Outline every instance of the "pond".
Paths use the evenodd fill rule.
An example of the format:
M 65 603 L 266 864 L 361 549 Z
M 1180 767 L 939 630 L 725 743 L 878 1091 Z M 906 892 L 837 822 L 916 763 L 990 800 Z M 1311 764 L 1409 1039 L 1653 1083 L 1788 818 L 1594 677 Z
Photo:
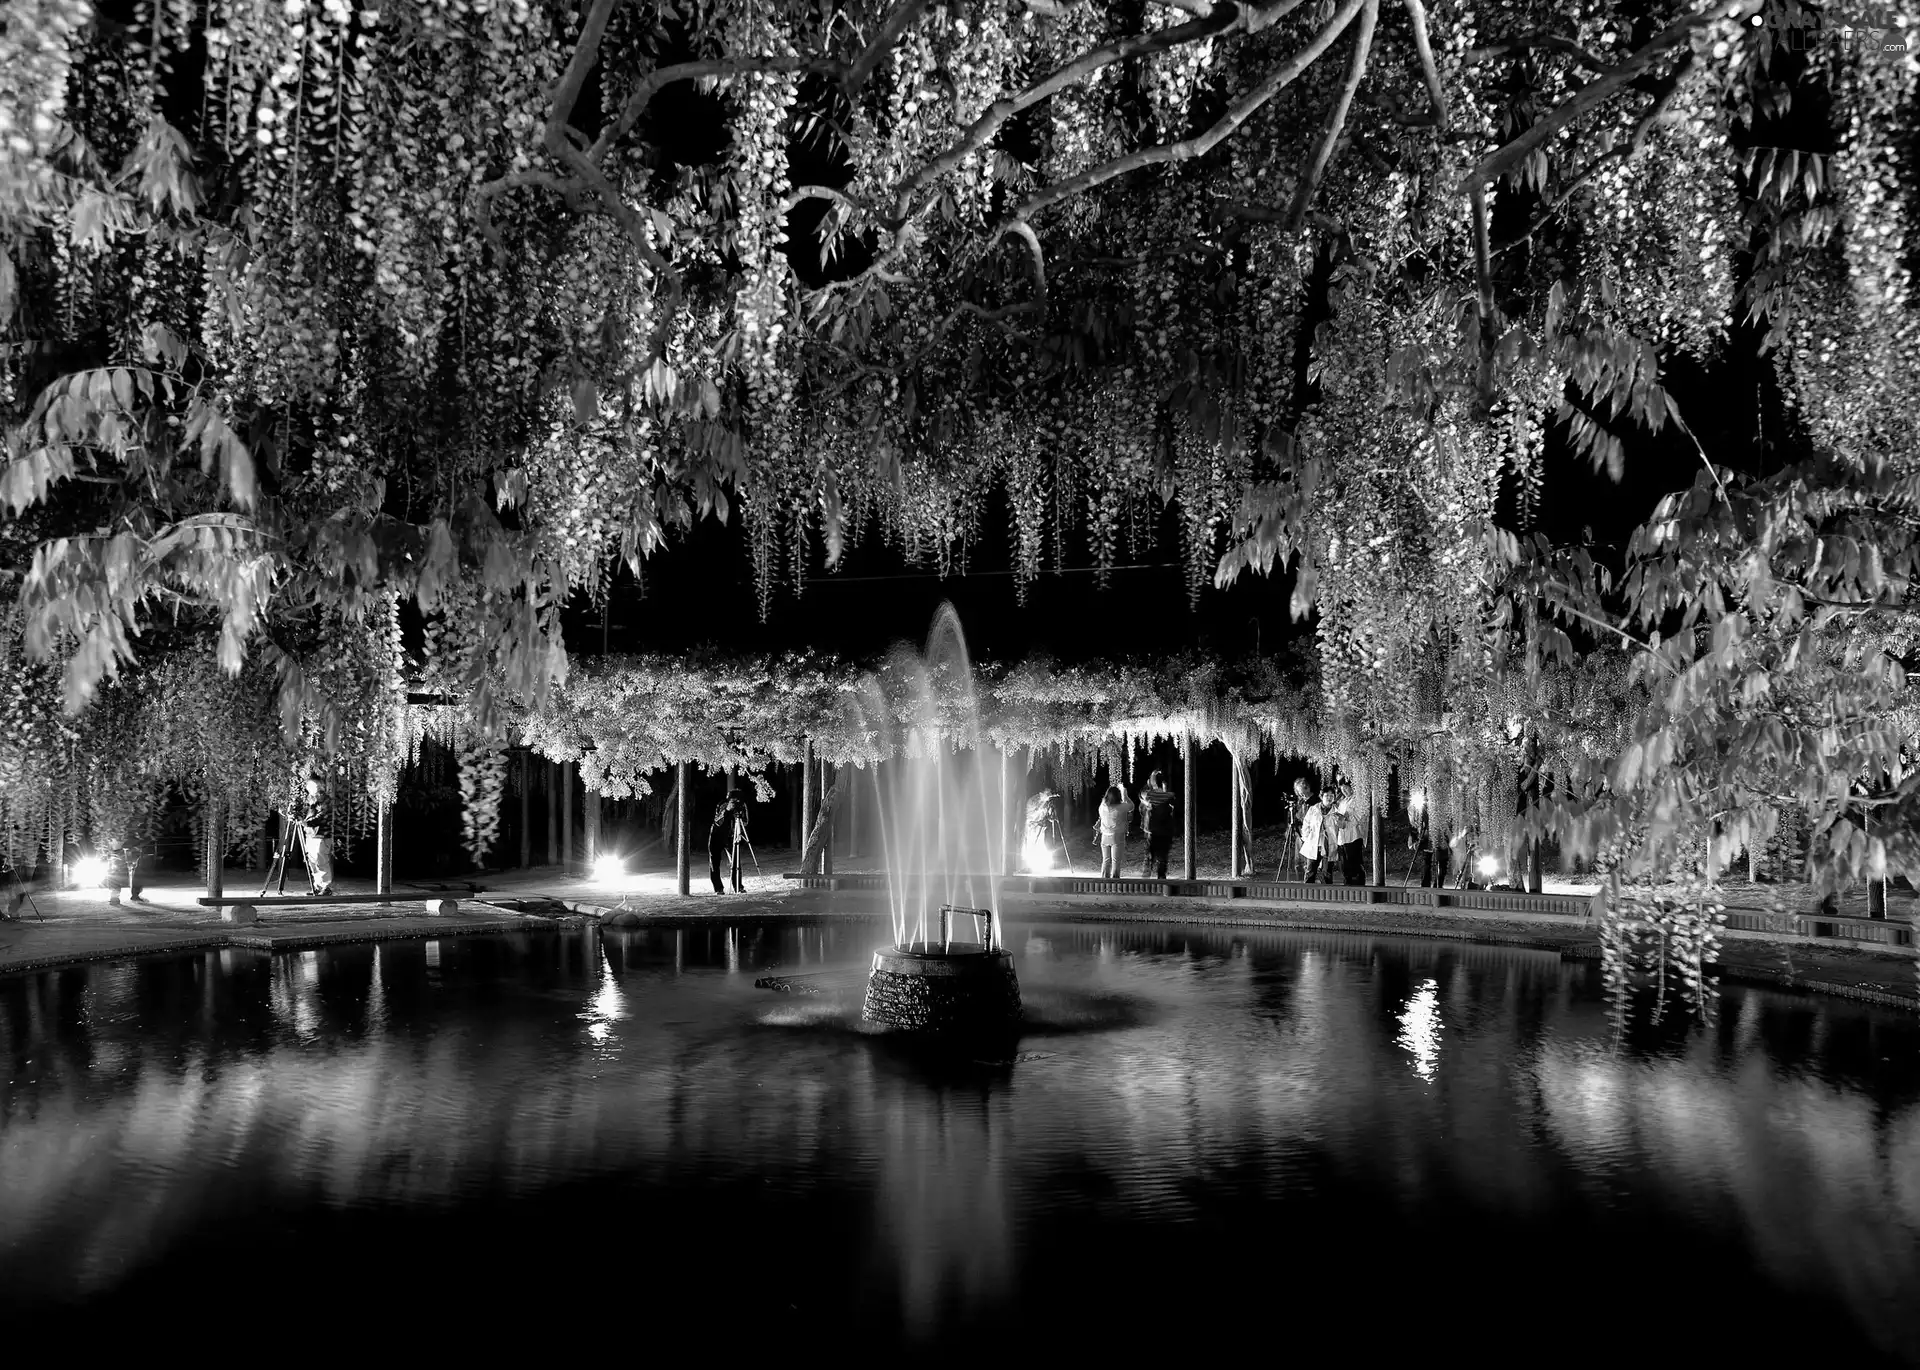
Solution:
M 851 985 L 885 924 L 848 922 L 467 937 L 274 954 L 229 951 L 101 965 L 0 981 L 0 1315 L 16 1335 L 43 1323 L 150 1328 L 191 1308 L 228 1331 L 410 1302 L 444 1347 L 492 1345 L 509 1308 L 560 1336 L 626 1327 L 648 1347 L 677 1342 L 777 1356 L 897 1348 L 954 1355 L 1051 1347 L 1365 1360 L 1455 1358 L 1530 1365 L 1799 1353 L 1891 1364 L 1920 1362 L 1920 1037 L 1913 1017 L 1828 999 L 1727 986 L 1711 1025 L 1639 1022 L 1617 1040 L 1595 967 L 1546 952 L 1373 937 L 1090 923 L 1015 925 L 1010 931 L 1029 1024 L 1010 1060 L 933 1056 L 859 1027 L 857 995 L 777 995 L 752 984 L 771 969 Z

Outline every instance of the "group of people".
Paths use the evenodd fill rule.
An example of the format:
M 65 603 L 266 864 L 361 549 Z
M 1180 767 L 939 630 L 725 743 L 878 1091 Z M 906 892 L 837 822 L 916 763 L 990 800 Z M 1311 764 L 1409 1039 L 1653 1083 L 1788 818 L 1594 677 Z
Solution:
M 1361 885 L 1366 880 L 1365 833 L 1353 810 L 1351 788 L 1337 783 L 1318 794 L 1304 777 L 1293 784 L 1298 806 L 1294 816 L 1304 881 L 1334 884 L 1336 870 L 1346 885 Z M 1099 808 L 1096 832 L 1100 846 L 1102 878 L 1120 877 L 1126 844 L 1136 811 L 1148 842 L 1142 878 L 1164 879 L 1177 823 L 1176 803 L 1161 771 L 1155 770 L 1140 793 L 1137 807 L 1118 786 L 1110 786 Z M 1433 844 L 1424 840 L 1419 849 L 1426 859 L 1422 884 L 1435 880 Z M 1439 879 L 1444 880 L 1446 857 L 1441 854 Z
M 1176 802 L 1162 771 L 1154 770 L 1140 793 L 1137 805 L 1127 798 L 1120 786 L 1110 786 L 1099 807 L 1095 829 L 1101 852 L 1101 876 L 1108 879 L 1121 877 L 1125 846 L 1136 812 L 1148 845 L 1141 878 L 1165 879 L 1177 822 Z
M 1337 867 L 1346 885 L 1365 884 L 1364 857 L 1364 837 L 1357 817 L 1353 814 L 1351 790 L 1343 785 L 1332 785 L 1317 796 L 1305 777 L 1294 780 L 1295 814 L 1299 835 L 1299 851 L 1305 883 L 1334 883 L 1334 872 Z

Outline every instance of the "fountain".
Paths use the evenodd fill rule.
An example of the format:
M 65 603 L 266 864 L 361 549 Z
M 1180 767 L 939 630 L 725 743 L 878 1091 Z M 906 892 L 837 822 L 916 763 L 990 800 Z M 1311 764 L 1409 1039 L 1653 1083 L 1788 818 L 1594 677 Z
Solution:
M 977 1037 L 1010 1031 L 1020 1017 L 1020 994 L 1011 959 L 1000 938 L 999 887 L 1007 840 L 1003 787 L 988 778 L 973 673 L 957 612 L 947 603 L 935 614 L 924 652 L 897 651 L 885 670 L 889 679 L 873 677 L 854 705 L 864 726 L 882 742 L 882 754 L 897 758 L 891 795 L 881 794 L 880 811 L 893 942 L 874 953 L 863 1008 L 867 1022 L 926 1034 Z

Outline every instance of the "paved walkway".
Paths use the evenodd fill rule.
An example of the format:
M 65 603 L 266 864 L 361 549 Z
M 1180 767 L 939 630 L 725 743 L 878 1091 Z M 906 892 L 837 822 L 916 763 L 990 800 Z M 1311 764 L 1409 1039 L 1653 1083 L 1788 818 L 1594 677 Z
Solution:
M 715 895 L 700 869 L 690 897 L 680 897 L 672 871 L 648 870 L 612 881 L 566 875 L 556 866 L 491 875 L 477 899 L 460 879 L 399 886 L 392 903 L 263 909 L 258 924 L 236 927 L 196 902 L 204 890 L 174 874 L 144 890 L 144 900 L 111 905 L 99 890 L 41 892 L 14 922 L 0 922 L 0 974 L 90 960 L 224 946 L 282 950 L 342 941 L 438 937 L 596 921 L 617 925 L 828 916 L 872 918 L 886 909 L 879 897 L 799 891 L 773 871 L 746 877 L 744 893 Z M 1588 920 L 1540 919 L 1380 908 L 1250 907 L 1243 901 L 1134 901 L 1096 906 L 1037 898 L 1009 898 L 1005 912 L 1010 921 L 1049 919 L 1202 923 L 1432 936 L 1554 947 L 1574 956 L 1597 953 L 1596 930 Z M 1738 978 L 1813 988 L 1878 1002 L 1910 1004 L 1918 999 L 1914 952 L 1785 941 L 1749 935 L 1723 944 L 1722 968 Z M 260 889 L 261 873 L 226 872 L 229 895 Z M 421 903 L 430 895 L 459 899 L 458 912 L 428 917 Z M 372 893 L 371 881 L 341 879 L 340 893 Z M 1899 895 L 1891 911 L 1896 918 L 1913 916 L 1913 896 Z M 1736 887 L 1729 890 L 1731 904 L 1759 902 Z

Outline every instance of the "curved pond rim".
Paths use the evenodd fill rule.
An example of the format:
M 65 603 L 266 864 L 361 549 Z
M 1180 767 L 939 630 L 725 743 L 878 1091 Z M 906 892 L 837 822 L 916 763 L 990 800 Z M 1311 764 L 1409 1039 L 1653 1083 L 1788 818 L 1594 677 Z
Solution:
M 568 916 L 548 918 L 500 908 L 503 919 L 429 927 L 410 919 L 406 926 L 336 926 L 304 936 L 297 927 L 269 923 L 215 928 L 128 927 L 128 940 L 44 955 L 8 956 L 0 946 L 0 979 L 81 965 L 226 949 L 278 953 L 344 945 L 435 940 L 501 933 L 570 934 L 586 930 L 799 926 L 885 921 L 889 912 L 873 899 L 849 909 L 842 897 L 794 891 L 785 900 L 821 905 L 776 911 L 725 906 L 700 911 L 646 912 L 579 898 L 563 901 L 574 911 Z M 1146 923 L 1197 928 L 1236 928 L 1457 942 L 1557 953 L 1563 960 L 1598 960 L 1602 953 L 1593 921 L 1477 915 L 1465 919 L 1445 910 L 1367 916 L 1339 917 L 1330 906 L 1249 907 L 1237 901 L 1072 903 L 1020 898 L 1001 910 L 1001 923 Z M 1920 958 L 1907 950 L 1746 936 L 1723 939 L 1714 972 L 1724 982 L 1818 994 L 1920 1012 Z M 1866 965 L 1877 973 L 1867 982 L 1857 977 Z M 475 900 L 468 909 L 494 907 Z

